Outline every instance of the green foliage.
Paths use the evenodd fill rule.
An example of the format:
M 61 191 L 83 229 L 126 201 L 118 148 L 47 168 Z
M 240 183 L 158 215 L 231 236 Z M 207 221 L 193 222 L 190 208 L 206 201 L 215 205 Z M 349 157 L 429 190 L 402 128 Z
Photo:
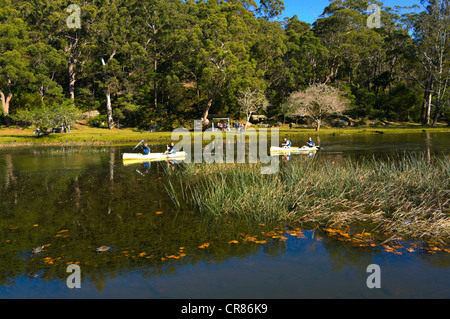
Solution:
M 376 94 L 365 88 L 360 88 L 355 91 L 355 97 L 356 101 L 354 106 L 351 111 L 351 115 L 354 117 L 366 117 L 371 118 L 374 114 L 374 110 L 376 99 Z
M 96 116 L 91 118 L 87 120 L 87 125 L 93 127 L 103 128 L 107 128 L 108 126 L 107 116 L 105 115 L 98 115 Z
M 415 91 L 410 88 L 404 83 L 400 83 L 391 91 L 389 98 L 389 104 L 391 108 L 392 115 L 391 113 L 389 117 L 397 121 L 401 121 L 420 120 L 414 116 L 414 106 L 420 102 L 420 98 Z
M 81 113 L 78 108 L 73 105 L 71 100 L 67 100 L 62 103 L 56 103 L 49 105 L 44 104 L 40 107 L 32 110 L 20 110 L 14 115 L 14 119 L 29 125 L 33 125 L 42 132 L 47 132 L 48 129 L 56 128 L 62 126 L 73 125 L 77 120 L 81 119 Z
M 133 0 L 73 1 L 80 9 L 80 29 L 67 26 L 67 2 L 60 0 L 0 0 L 0 95 L 3 115 L 60 103 L 69 98 L 82 111 L 97 110 L 108 115 L 110 122 L 118 120 L 121 126 L 147 127 L 158 123 L 168 129 L 214 113 L 240 114 L 236 93 L 249 89 L 263 91 L 270 105 L 264 113 L 273 121 L 282 121 L 286 115 L 286 101 L 291 94 L 319 83 L 330 84 L 347 90 L 352 107 L 348 114 L 358 118 L 420 121 L 424 114 L 422 101 L 427 92 L 433 95 L 432 115 L 445 118 L 448 110 L 449 57 L 448 40 L 444 46 L 435 41 L 448 38 L 447 5 L 441 1 L 425 1 L 425 11 L 404 10 L 402 14 L 375 1 L 331 1 L 313 25 L 299 20 L 298 16 L 282 17 L 284 3 L 280 0 L 195 1 L 169 0 Z M 382 27 L 378 29 L 367 27 L 368 5 L 373 3 L 380 6 Z M 436 3 L 442 3 L 444 10 L 436 11 Z M 441 38 L 432 33 L 433 29 L 440 30 Z M 432 91 L 427 85 L 431 80 L 435 86 Z M 91 125 L 97 126 L 99 122 L 92 121 Z

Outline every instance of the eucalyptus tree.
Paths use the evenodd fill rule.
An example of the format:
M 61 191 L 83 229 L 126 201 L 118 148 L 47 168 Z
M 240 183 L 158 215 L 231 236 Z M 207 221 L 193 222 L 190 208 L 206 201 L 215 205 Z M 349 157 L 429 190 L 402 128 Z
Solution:
M 97 15 L 96 20 L 92 27 L 93 33 L 97 36 L 93 39 L 92 54 L 92 59 L 90 63 L 97 67 L 96 77 L 103 83 L 106 105 L 107 120 L 109 129 L 114 127 L 113 111 L 111 95 L 120 88 L 124 72 L 126 72 L 125 67 L 126 54 L 129 46 L 128 45 L 130 29 L 129 27 L 130 15 L 125 1 L 121 0 L 103 0 L 97 3 Z
M 260 19 L 260 31 L 254 46 L 256 54 L 254 56 L 258 61 L 260 69 L 264 70 L 264 74 L 267 85 L 266 95 L 270 101 L 271 107 L 268 111 L 268 115 L 273 116 L 281 115 L 285 118 L 286 114 L 285 108 L 287 99 L 291 93 L 305 88 L 308 86 L 318 82 L 323 82 L 327 70 L 324 63 L 327 56 L 327 50 L 321 43 L 320 39 L 314 35 L 311 29 L 311 25 L 298 19 L 298 16 L 294 15 L 293 17 L 284 19 L 281 23 L 276 21 L 272 22 Z
M 46 42 L 56 49 L 63 51 L 66 59 L 66 79 L 61 83 L 66 90 L 67 96 L 75 103 L 76 82 L 79 74 L 83 72 L 83 68 L 88 62 L 90 58 L 91 48 L 95 35 L 92 31 L 92 26 L 95 21 L 98 9 L 94 2 L 89 2 L 81 0 L 74 0 L 69 3 L 63 0 L 33 0 L 23 2 L 27 2 L 23 7 L 28 9 L 30 25 L 33 27 L 35 33 L 39 34 L 41 38 L 46 37 Z
M 285 80 L 287 76 L 284 58 L 288 49 L 286 33 L 281 21 L 269 21 L 263 18 L 258 18 L 259 26 L 258 31 L 255 36 L 255 40 L 251 48 L 251 59 L 256 60 L 257 64 L 256 68 L 257 72 L 261 74 L 265 81 L 267 88 L 265 93 L 271 105 L 278 107 L 282 102 L 284 94 L 286 90 Z
M 54 101 L 62 102 L 64 98 L 63 89 L 61 85 L 57 82 L 58 78 L 57 77 L 66 66 L 65 57 L 62 51 L 58 50 L 43 42 L 39 42 L 29 45 L 26 50 L 26 53 L 29 57 L 31 70 L 34 74 L 35 80 L 31 88 L 39 92 L 41 103 L 44 103 L 44 98 L 50 98 Z
M 30 57 L 26 55 L 26 49 L 29 43 L 28 31 L 26 23 L 20 18 L 19 13 L 13 6 L 10 0 L 0 0 L 0 99 L 2 106 L 2 110 L 4 115 L 8 116 L 10 109 L 10 103 L 14 96 L 18 94 L 21 90 L 21 86 L 24 86 L 34 80 L 33 74 L 30 70 Z
M 450 42 L 449 38 L 450 34 L 450 6 L 448 0 L 428 0 L 421 3 L 427 8 L 419 13 L 414 24 L 414 34 L 417 45 L 417 49 L 416 53 L 427 83 L 427 88 L 429 100 L 425 114 L 424 124 L 430 124 L 431 118 L 431 100 L 433 100 L 434 109 L 433 126 L 437 125 L 438 119 L 446 93 L 450 84 Z
M 323 14 L 318 18 L 314 24 L 314 34 L 320 38 L 322 44 L 327 48 L 329 53 L 326 63 L 329 72 L 326 77 L 327 83 L 344 78 L 349 82 L 353 82 L 353 77 L 357 69 L 365 63 L 371 63 L 381 49 L 382 45 L 382 40 L 380 35 L 375 28 L 368 28 L 367 21 L 368 17 L 367 10 L 370 4 L 375 4 L 381 7 L 382 3 L 375 1 L 337 0 L 331 2 L 324 10 Z
M 214 100 L 225 93 L 234 94 L 240 89 L 244 87 L 252 86 L 261 88 L 264 84 L 264 80 L 256 71 L 256 62 L 250 61 L 249 56 L 251 47 L 254 42 L 255 36 L 258 29 L 258 23 L 251 11 L 247 9 L 250 4 L 256 5 L 251 1 L 240 1 L 224 2 L 216 0 L 206 2 L 202 1 L 197 4 L 197 12 L 202 34 L 200 51 L 197 56 L 198 70 L 198 86 L 203 95 L 206 102 L 201 116 L 202 122 L 208 123 L 208 115 Z
M 153 110 L 160 111 L 159 100 L 159 85 L 164 80 L 167 67 L 165 68 L 164 64 L 174 64 L 175 57 L 179 57 L 181 45 L 187 45 L 183 40 L 183 30 L 186 26 L 182 7 L 187 6 L 182 0 L 143 0 L 141 1 L 129 1 L 128 5 L 132 21 L 130 25 L 130 30 L 134 45 L 134 58 L 139 61 L 136 65 L 135 74 L 144 84 L 152 86 L 153 102 Z
M 281 15 L 285 8 L 284 2 L 281 0 L 260 0 L 260 4 L 258 8 L 257 9 L 257 13 L 261 15 L 266 19 L 272 19 Z
M 314 35 L 311 29 L 311 25 L 307 23 L 300 21 L 296 15 L 286 21 L 286 27 L 287 43 L 288 49 L 285 58 L 286 67 L 290 68 L 291 78 L 291 91 L 302 89 L 318 82 L 323 82 L 326 74 L 328 70 L 325 65 L 326 59 L 328 55 L 328 51 L 323 45 L 320 39 Z
M 407 75 L 409 71 L 416 72 L 416 68 L 409 57 L 413 47 L 410 31 L 399 13 L 399 9 L 394 10 L 377 1 L 336 0 L 332 2 L 325 8 L 324 12 L 314 24 L 313 29 L 315 34 L 326 48 L 328 53 L 324 64 L 328 69 L 328 73 L 325 79 L 325 83 L 333 83 L 346 86 L 356 95 L 355 114 L 362 116 L 372 116 L 390 118 L 398 118 L 398 114 L 408 114 L 398 108 L 415 108 L 416 101 L 411 95 L 416 95 L 417 88 Z M 377 10 L 374 14 L 379 15 L 380 25 L 370 24 L 369 5 L 376 5 Z M 403 103 L 399 95 L 409 96 L 407 100 L 414 104 Z

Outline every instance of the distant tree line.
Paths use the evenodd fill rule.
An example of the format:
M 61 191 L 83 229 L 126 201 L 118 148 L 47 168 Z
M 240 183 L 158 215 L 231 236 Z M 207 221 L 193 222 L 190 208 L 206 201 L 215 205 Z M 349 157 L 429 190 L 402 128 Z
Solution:
M 243 119 L 251 113 L 242 111 L 242 96 L 247 92 L 263 95 L 263 107 L 258 110 L 274 121 L 303 114 L 291 104 L 309 88 L 312 93 L 320 84 L 335 88 L 349 103 L 344 112 L 352 118 L 419 122 L 430 125 L 449 119 L 450 19 L 449 0 L 422 0 L 421 5 L 407 8 L 390 8 L 377 1 L 347 0 L 332 0 L 312 25 L 299 20 L 297 16 L 281 18 L 285 6 L 281 0 L 72 0 L 0 0 L 0 84 L 1 122 L 5 124 L 26 119 L 33 110 L 50 109 L 56 104 L 69 108 L 73 106 L 81 112 L 98 110 L 110 128 L 117 124 L 138 127 L 157 125 L 164 128 L 174 128 L 200 118 L 206 121 L 209 114 L 232 114 Z M 367 22 L 374 13 L 367 9 L 372 4 L 379 6 L 379 27 L 370 27 Z

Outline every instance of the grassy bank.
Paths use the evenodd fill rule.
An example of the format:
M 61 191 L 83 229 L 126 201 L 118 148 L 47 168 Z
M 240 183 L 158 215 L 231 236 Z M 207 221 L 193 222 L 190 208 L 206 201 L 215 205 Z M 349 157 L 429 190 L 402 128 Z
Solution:
M 167 143 L 171 140 L 172 132 L 151 132 L 129 128 L 112 130 L 101 128 L 93 128 L 82 125 L 77 125 L 72 128 L 71 133 L 55 134 L 38 138 L 33 133 L 32 129 L 8 128 L 0 128 L 0 146 L 4 147 L 46 145 L 62 145 L 66 146 L 89 145 L 130 144 L 144 140 L 153 144 Z M 287 125 L 281 127 L 279 132 L 280 136 L 290 136 L 288 137 L 315 135 L 343 135 L 352 134 L 356 135 L 377 134 L 405 134 L 427 132 L 435 132 L 450 131 L 448 127 L 445 126 L 434 128 L 418 126 L 396 126 L 379 128 L 371 127 L 347 128 L 338 129 L 334 128 L 324 128 L 318 133 L 313 128 L 294 127 L 291 131 Z
M 47 136 L 40 137 L 36 137 L 31 129 L 9 128 L 0 129 L 0 146 L 29 146 L 44 145 L 79 146 L 92 145 L 125 144 L 137 142 L 144 139 L 155 144 L 164 143 L 171 139 L 171 132 L 155 132 L 141 131 L 136 129 L 128 128 L 118 130 L 118 129 L 111 130 L 102 128 L 94 128 L 82 125 L 77 125 L 71 129 L 71 133 L 54 133 Z
M 276 175 L 260 175 L 260 166 L 255 164 L 187 164 L 178 177 L 183 186 L 182 199 L 190 203 L 196 209 L 213 217 L 230 216 L 244 217 L 262 223 L 275 220 L 299 223 L 312 228 L 326 229 L 333 231 L 352 228 L 364 231 L 377 232 L 389 237 L 449 242 L 450 238 L 450 164 L 448 160 L 436 160 L 432 162 L 418 156 L 407 156 L 386 161 L 376 160 L 367 160 L 360 162 L 343 161 L 341 164 L 319 159 L 293 162 L 282 166 Z

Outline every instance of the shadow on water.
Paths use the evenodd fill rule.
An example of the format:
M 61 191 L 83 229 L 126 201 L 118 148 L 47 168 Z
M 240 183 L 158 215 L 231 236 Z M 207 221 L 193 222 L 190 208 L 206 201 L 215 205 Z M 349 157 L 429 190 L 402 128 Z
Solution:
M 100 147 L 96 148 L 48 148 L 9 150 L 0 153 L 0 257 L 0 298 L 83 298 L 87 297 L 154 298 L 249 298 L 396 297 L 449 297 L 449 281 L 450 253 L 423 254 L 399 248 L 395 252 L 388 252 L 377 247 L 356 247 L 353 243 L 336 240 L 322 232 L 307 230 L 277 222 L 261 223 L 230 217 L 213 218 L 198 213 L 181 200 L 176 204 L 167 191 L 167 172 L 177 170 L 179 164 L 168 162 L 141 163 L 124 166 L 120 155 L 130 150 L 126 147 Z M 337 158 L 371 156 L 388 145 L 388 153 L 425 150 L 432 156 L 442 152 L 448 155 L 448 136 L 434 135 L 426 137 L 368 137 L 321 137 L 320 143 L 324 148 L 321 157 Z M 384 288 L 377 291 L 369 290 L 365 284 L 367 276 L 366 267 L 372 263 L 382 264 Z M 82 271 L 83 289 L 71 290 L 66 287 L 67 265 L 77 263 Z M 308 155 L 291 155 L 290 160 L 305 160 Z M 112 248 L 100 253 L 95 250 L 104 244 Z M 41 245 L 45 246 L 41 252 L 34 254 L 31 249 Z

